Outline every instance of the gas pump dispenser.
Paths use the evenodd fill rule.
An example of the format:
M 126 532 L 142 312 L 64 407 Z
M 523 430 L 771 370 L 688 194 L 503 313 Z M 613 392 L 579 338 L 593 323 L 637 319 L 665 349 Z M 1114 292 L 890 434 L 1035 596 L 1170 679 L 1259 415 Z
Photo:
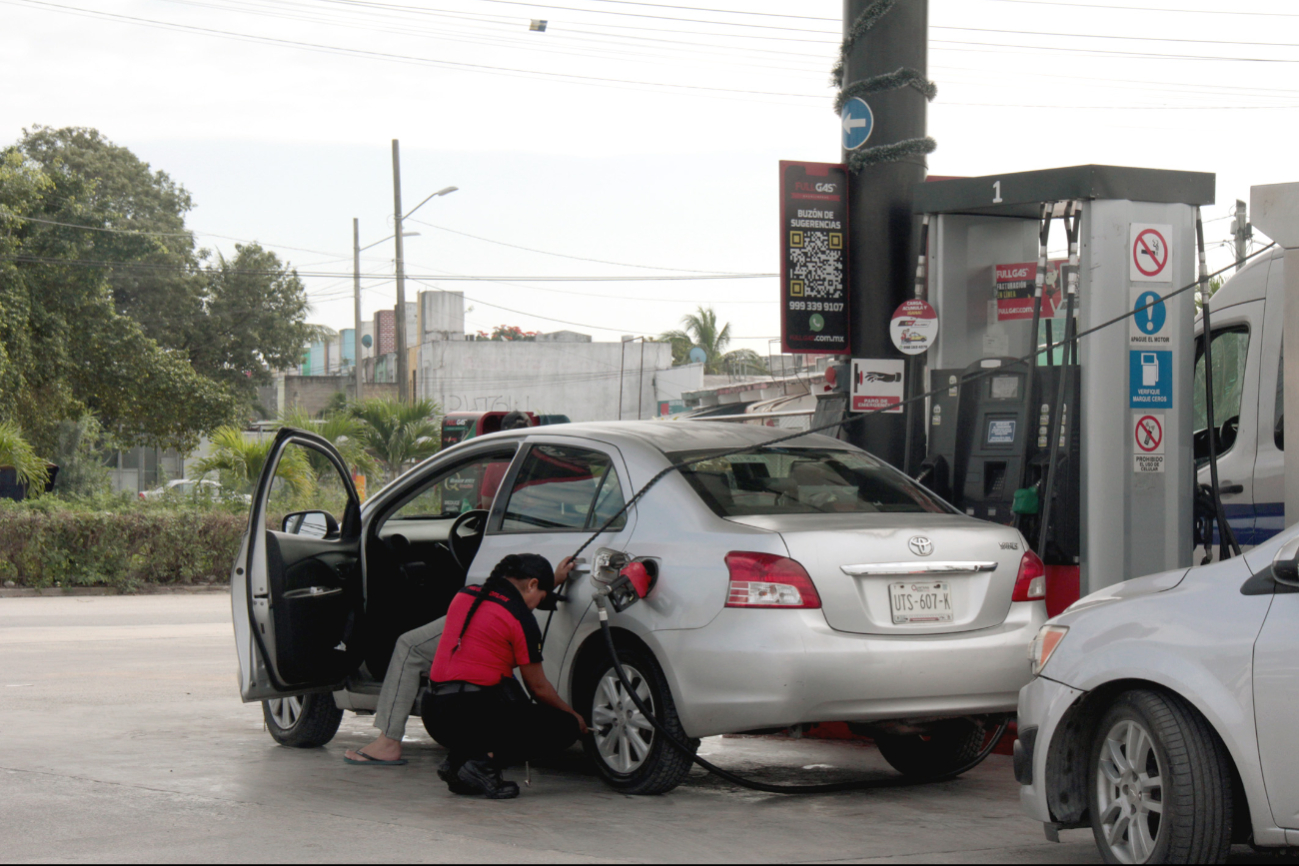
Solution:
M 1048 607 L 1054 614 L 1079 596 L 1128 578 L 1192 564 L 1194 472 L 1191 426 L 1195 307 L 1192 293 L 1163 296 L 1196 280 L 1195 207 L 1214 202 L 1213 174 L 1104 166 L 1082 166 L 985 177 L 939 180 L 915 186 L 913 209 L 931 224 L 927 266 L 929 302 L 939 311 L 938 340 L 928 352 L 927 448 L 920 479 L 969 515 L 1018 527 L 1048 567 Z M 1144 312 L 1071 343 L 1069 338 L 1144 305 Z M 1053 225 L 1069 247 L 1067 259 L 1051 259 L 1050 240 Z

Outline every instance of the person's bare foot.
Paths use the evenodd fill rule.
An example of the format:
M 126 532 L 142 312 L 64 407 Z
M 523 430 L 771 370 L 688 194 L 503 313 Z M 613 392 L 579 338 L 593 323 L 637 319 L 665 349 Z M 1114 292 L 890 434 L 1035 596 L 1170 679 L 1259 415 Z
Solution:
M 380 761 L 394 761 L 401 758 L 402 751 L 401 742 L 381 734 L 378 738 L 359 750 L 349 750 L 345 752 L 345 757 L 356 761 L 365 761 L 367 758 Z M 364 752 L 363 756 L 358 752 Z

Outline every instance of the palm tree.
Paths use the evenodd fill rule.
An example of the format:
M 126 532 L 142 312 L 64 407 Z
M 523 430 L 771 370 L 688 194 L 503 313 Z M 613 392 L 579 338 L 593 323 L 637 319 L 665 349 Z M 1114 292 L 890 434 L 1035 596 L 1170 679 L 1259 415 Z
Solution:
M 280 414 L 280 425 L 313 432 L 330 442 L 353 472 L 369 476 L 378 472 L 378 461 L 365 450 L 364 428 L 365 424 L 348 410 L 328 412 L 320 419 L 314 419 L 298 405 Z M 311 450 L 307 455 L 318 480 L 330 479 L 337 471 L 324 455 Z
M 16 482 L 27 489 L 28 495 L 37 496 L 44 492 L 48 479 L 48 470 L 45 461 L 39 458 L 33 448 L 24 438 L 21 430 L 15 422 L 0 422 L 0 467 L 12 467 L 16 473 Z
M 705 372 L 711 374 L 731 373 L 739 375 L 767 373 L 767 368 L 760 355 L 750 349 L 726 351 L 731 339 L 731 327 L 729 322 L 719 327 L 715 310 L 701 306 L 692 314 L 688 314 L 681 319 L 683 328 L 666 332 L 659 337 L 672 345 L 674 366 L 687 363 L 690 350 L 695 347 L 703 349 L 705 356 Z
M 242 431 L 236 427 L 226 426 L 215 431 L 211 439 L 213 450 L 210 456 L 198 462 L 195 469 L 199 476 L 214 472 L 221 476 L 223 484 L 238 492 L 249 492 L 262 473 L 274 443 L 273 439 L 251 440 L 244 437 Z M 302 448 L 290 447 L 285 450 L 276 469 L 276 477 L 282 479 L 295 498 L 304 499 L 315 490 L 315 474 Z
M 426 399 L 407 404 L 373 397 L 352 408 L 352 414 L 364 424 L 359 434 L 367 451 L 380 462 L 385 471 L 386 480 L 390 481 L 398 475 L 407 464 L 425 459 L 440 450 L 441 427 L 437 417 L 441 410 L 436 402 Z

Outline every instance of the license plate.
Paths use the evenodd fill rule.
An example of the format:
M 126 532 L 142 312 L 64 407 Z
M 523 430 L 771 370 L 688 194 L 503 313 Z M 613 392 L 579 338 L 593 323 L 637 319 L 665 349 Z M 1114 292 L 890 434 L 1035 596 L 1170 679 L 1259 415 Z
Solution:
M 889 593 L 893 624 L 932 624 L 951 623 L 954 619 L 950 586 L 946 581 L 928 581 L 924 582 L 901 582 L 891 584 Z

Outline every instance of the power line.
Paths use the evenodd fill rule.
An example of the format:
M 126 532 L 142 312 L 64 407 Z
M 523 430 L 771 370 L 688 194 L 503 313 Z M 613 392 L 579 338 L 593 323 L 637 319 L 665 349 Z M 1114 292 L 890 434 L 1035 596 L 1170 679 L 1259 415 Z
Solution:
M 737 272 L 709 271 L 697 269 L 688 269 L 627 263 L 579 256 L 537 249 L 487 238 L 419 220 L 413 218 L 411 221 L 446 232 L 493 244 L 545 255 L 588 262 L 654 270 L 672 271 L 697 274 L 702 273 L 724 274 Z
M 1285 17 L 1299 17 L 1299 13 L 1246 11 L 1236 10 L 1174 9 L 1154 7 L 1126 6 L 1078 3 L 1061 0 L 988 0 L 988 2 L 1004 2 L 1043 6 L 1059 6 L 1073 8 L 1081 8 L 1185 14 L 1198 14 Z
M 1043 31 L 1013 30 L 1001 28 L 991 28 L 933 25 L 933 29 L 954 30 L 959 31 L 1072 38 L 1148 41 L 1245 46 L 1264 48 L 1273 47 L 1287 48 L 1299 47 L 1299 43 L 1281 43 L 1234 40 L 1216 40 L 1181 38 L 1156 36 L 1116 35 L 1077 33 L 1066 33 Z
M 731 14 L 737 14 L 796 19 L 841 22 L 840 18 L 798 15 L 779 13 L 758 12 L 743 10 L 732 10 L 653 3 L 642 3 L 635 0 L 591 0 L 591 2 L 616 3 L 616 4 L 646 6 L 654 8 L 675 9 L 679 10 Z
M 778 277 L 775 273 L 729 274 L 588 276 L 522 275 L 489 276 L 471 275 L 407 275 L 407 279 L 477 282 L 498 282 L 512 280 L 543 282 L 631 282 L 700 281 L 754 279 L 766 279 Z M 0 260 L 22 263 L 80 267 L 121 267 L 129 269 L 160 271 L 200 272 L 219 274 L 258 275 L 282 275 L 285 271 L 226 268 L 211 266 L 181 267 L 153 263 L 78 259 L 74 260 L 21 255 L 0 255 Z M 333 272 L 307 272 L 289 268 L 300 278 L 325 278 L 344 279 L 353 277 L 353 273 Z M 360 274 L 362 279 L 388 279 L 390 274 Z
M 211 237 L 243 243 L 249 243 L 264 246 L 323 255 L 338 255 L 338 253 L 297 247 L 266 241 L 233 237 L 195 230 L 188 230 L 184 232 L 164 232 L 148 230 L 122 229 L 75 224 L 10 213 L 0 213 L 0 216 L 15 220 L 108 233 L 147 236 L 172 237 L 186 237 L 192 239 L 196 236 L 203 237 Z M 341 256 L 328 261 L 344 261 L 351 257 Z
M 488 2 L 514 6 L 522 6 L 534 9 L 540 6 L 550 9 L 588 14 L 605 15 L 672 21 L 727 27 L 740 27 L 761 29 L 834 35 L 832 31 L 736 22 L 716 21 L 641 13 L 585 9 L 544 3 L 526 2 L 526 0 L 480 0 L 480 2 Z M 375 0 L 321 0 L 319 1 L 345 5 L 404 10 L 420 11 L 419 7 L 403 6 L 398 4 L 375 2 Z
M 1006 48 L 1036 51 L 1049 51 L 1100 56 L 1129 57 L 1150 59 L 1199 60 L 1260 63 L 1299 63 L 1299 59 L 1209 56 L 1182 54 L 1171 54 L 1152 52 L 1132 52 L 1113 49 L 1074 48 L 1057 46 L 1042 46 L 1005 43 L 981 42 L 970 42 L 955 40 L 938 40 L 931 39 L 930 44 L 949 45 L 977 46 L 976 50 L 984 50 L 998 48 Z
M 6 4 L 35 6 L 58 10 L 65 13 L 119 20 L 139 25 L 216 36 L 244 41 L 367 58 L 422 64 L 441 68 L 460 69 L 516 77 L 538 76 L 581 84 L 604 85 L 631 85 L 655 88 L 666 88 L 701 93 L 735 94 L 805 99 L 826 99 L 830 97 L 798 93 L 713 87 L 702 85 L 630 80 L 458 62 L 407 55 L 261 36 L 192 25 L 175 23 L 67 6 L 40 0 L 0 0 Z

